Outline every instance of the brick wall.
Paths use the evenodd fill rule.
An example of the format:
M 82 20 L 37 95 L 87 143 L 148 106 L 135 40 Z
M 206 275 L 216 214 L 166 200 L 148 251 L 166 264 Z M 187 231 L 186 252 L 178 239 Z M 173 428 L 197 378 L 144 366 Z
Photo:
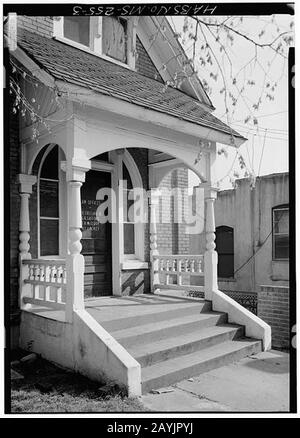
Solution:
M 49 16 L 24 16 L 20 15 L 17 22 L 18 26 L 18 33 L 21 33 L 23 29 L 51 38 L 53 35 L 53 17 Z
M 257 315 L 272 327 L 272 347 L 288 349 L 290 346 L 290 333 L 289 310 L 289 287 L 281 286 L 261 286 L 261 290 L 258 294 L 257 311 Z
M 188 254 L 189 252 L 189 236 L 186 232 L 186 227 L 185 223 L 182 223 L 178 224 L 178 253 L 181 254 Z M 180 168 L 182 169 L 177 169 L 177 186 L 181 188 L 187 188 L 188 186 L 188 170 L 186 169 Z M 188 196 L 184 196 L 182 200 L 182 204 L 183 212 L 188 210 Z
M 188 188 L 188 173 L 187 169 L 180 168 L 182 169 L 177 169 L 169 173 L 160 183 L 159 188 L 162 189 L 162 195 L 160 203 L 160 215 L 159 222 L 157 225 L 157 235 L 158 251 L 162 254 L 189 254 L 189 236 L 185 232 L 185 223 L 174 223 L 174 197 L 169 198 L 164 192 L 163 189 L 171 190 L 177 187 L 180 188 Z M 187 207 L 188 199 L 183 199 L 183 209 Z M 166 208 L 161 208 L 163 203 Z
M 146 50 L 142 44 L 139 38 L 137 36 L 136 43 L 136 48 L 138 55 L 138 57 L 136 61 L 136 70 L 143 75 L 153 79 L 155 79 L 161 82 L 163 82 L 163 81 L 158 71 L 151 60 Z
M 163 189 L 169 190 L 176 186 L 176 176 L 175 172 L 171 172 L 163 178 L 159 186 L 162 192 L 162 195 L 160 199 L 160 217 L 158 218 L 157 229 L 157 240 L 158 250 L 160 254 L 173 254 L 177 252 L 177 247 L 176 243 L 177 239 L 177 225 L 173 223 L 172 218 L 174 215 L 174 200 L 168 197 L 166 193 Z

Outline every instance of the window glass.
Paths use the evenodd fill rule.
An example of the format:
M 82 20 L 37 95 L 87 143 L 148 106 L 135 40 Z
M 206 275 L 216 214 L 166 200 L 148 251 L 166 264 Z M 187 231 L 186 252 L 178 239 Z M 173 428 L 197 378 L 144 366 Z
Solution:
M 40 175 L 41 178 L 44 178 L 57 180 L 58 178 L 58 146 L 55 146 L 49 153 L 46 158 L 42 167 Z
M 278 260 L 285 259 L 289 258 L 289 208 L 278 208 L 273 210 L 273 259 Z
M 59 246 L 58 242 L 59 236 L 59 223 L 58 219 L 40 219 L 40 255 L 42 256 L 59 255 Z
M 104 54 L 117 60 L 126 64 L 127 60 L 127 24 L 126 20 L 120 18 L 110 17 L 103 17 L 103 43 L 102 49 Z
M 135 252 L 135 242 L 134 223 L 124 223 L 124 253 L 125 255 L 134 254 Z
M 58 169 L 58 146 L 55 146 L 46 157 L 42 166 L 39 183 L 39 197 L 40 231 L 40 255 L 42 256 L 59 255 L 59 192 Z
M 123 194 L 123 209 L 124 231 L 124 254 L 135 254 L 135 225 L 133 221 L 132 223 L 132 218 L 129 217 L 129 211 L 134 203 L 134 200 L 129 199 L 129 194 L 133 187 L 132 180 L 130 176 L 129 172 L 124 162 L 122 167 L 123 173 L 123 179 L 127 184 L 127 189 L 124 189 Z
M 218 276 L 222 278 L 229 278 L 234 277 L 234 237 L 233 228 L 225 226 L 221 226 L 216 229 L 216 250 L 218 253 Z
M 65 16 L 63 25 L 64 27 L 64 37 L 76 42 L 84 45 L 88 47 L 90 46 L 90 17 L 80 16 L 81 17 L 73 16 Z
M 58 203 L 59 199 L 58 190 L 58 181 L 53 181 L 40 179 L 40 216 L 44 217 L 57 218 L 59 214 L 58 209 Z
M 274 229 L 275 233 L 283 233 L 288 234 L 289 232 L 289 212 L 286 208 L 285 210 L 274 210 Z
M 288 236 L 279 235 L 275 237 L 275 259 L 285 259 L 289 258 L 289 240 Z

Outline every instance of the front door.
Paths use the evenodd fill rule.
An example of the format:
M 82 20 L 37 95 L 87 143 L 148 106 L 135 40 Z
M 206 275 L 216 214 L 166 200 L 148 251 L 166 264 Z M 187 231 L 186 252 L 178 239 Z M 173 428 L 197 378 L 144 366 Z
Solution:
M 100 188 L 111 187 L 111 174 L 107 172 L 91 170 L 86 173 L 86 179 L 81 188 L 82 216 L 82 253 L 85 259 L 84 289 L 85 297 L 103 296 L 112 294 L 112 253 L 111 230 L 111 223 L 100 224 L 97 220 L 96 215 L 97 209 L 102 201 L 96 200 L 96 194 Z

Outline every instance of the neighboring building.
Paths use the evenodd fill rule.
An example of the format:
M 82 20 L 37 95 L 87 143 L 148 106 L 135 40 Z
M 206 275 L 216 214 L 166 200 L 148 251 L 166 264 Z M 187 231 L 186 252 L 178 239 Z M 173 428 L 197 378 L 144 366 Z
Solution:
M 212 314 L 209 322 L 213 327 L 212 344 L 224 341 L 224 353 L 228 362 L 252 353 L 270 348 L 270 326 L 239 308 L 218 290 L 216 254 L 214 247 L 214 200 L 217 193 L 211 182 L 217 155 L 216 142 L 238 148 L 246 139 L 212 115 L 214 107 L 165 17 L 97 17 L 79 16 L 39 17 L 17 16 L 17 46 L 5 33 L 5 42 L 10 49 L 7 69 L 10 88 L 9 142 L 5 153 L 10 165 L 11 222 L 10 227 L 10 298 L 12 344 L 38 353 L 47 359 L 97 380 L 113 379 L 126 387 L 130 395 L 140 395 L 142 388 L 149 390 L 162 380 L 141 375 L 141 364 L 109 332 L 126 327 L 135 335 L 137 323 L 148 323 L 138 341 L 159 336 L 153 322 L 171 323 L 165 333 L 176 343 L 175 330 L 195 329 L 194 336 L 203 340 L 193 324 L 181 325 L 180 316 L 199 318 L 198 310 L 213 309 L 223 313 Z M 187 186 L 187 168 L 196 173 L 203 184 L 205 207 L 203 203 L 201 215 L 206 217 L 206 250 L 199 256 L 188 255 L 188 241 L 183 224 L 156 223 L 160 189 Z M 153 292 L 158 288 L 169 288 L 168 278 L 177 279 L 178 288 L 184 288 L 182 277 L 198 276 L 204 279 L 204 286 L 200 286 L 206 300 L 201 302 L 175 298 L 144 297 L 143 303 L 157 301 L 153 315 L 147 311 L 147 306 L 138 307 L 141 298 L 117 300 L 102 297 L 115 297 Z M 242 337 L 243 327 L 214 327 L 219 320 L 225 321 L 227 312 L 234 316 L 233 321 L 243 325 L 248 338 L 235 343 L 236 334 Z M 130 213 L 132 188 L 140 191 L 138 212 L 141 220 L 134 220 Z M 107 333 L 95 314 L 105 318 L 116 311 Z M 221 364 L 220 352 L 217 348 L 208 366 Z M 190 373 L 202 366 L 201 359 L 196 355 Z M 122 313 L 123 303 L 125 311 L 137 310 L 137 315 L 126 318 Z M 166 284 L 162 284 L 160 273 L 165 263 Z M 183 261 L 171 255 L 178 252 L 185 254 Z M 181 199 L 175 199 L 169 204 L 172 211 Z M 194 352 L 195 342 L 187 342 L 187 349 Z M 181 357 L 177 360 L 175 369 L 182 369 Z M 166 359 L 167 355 L 153 354 L 156 359 Z M 180 349 L 178 345 L 170 351 L 176 355 Z M 180 375 L 171 372 L 172 383 Z M 92 317 L 87 308 L 97 311 Z M 84 301 L 92 297 L 87 307 Z
M 215 205 L 216 237 L 216 249 L 218 253 L 218 282 L 220 290 L 253 291 L 259 292 L 262 285 L 273 286 L 289 286 L 289 176 L 287 172 L 257 177 L 255 187 L 251 189 L 249 179 L 240 179 L 236 181 L 237 187 L 233 189 L 219 191 Z M 199 235 L 197 240 L 194 236 L 190 240 L 190 253 L 204 253 L 204 235 Z

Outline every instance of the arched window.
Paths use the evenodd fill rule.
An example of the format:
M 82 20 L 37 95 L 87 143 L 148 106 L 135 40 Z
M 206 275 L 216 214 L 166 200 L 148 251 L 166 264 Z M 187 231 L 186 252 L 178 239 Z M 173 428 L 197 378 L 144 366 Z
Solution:
M 234 232 L 233 228 L 226 226 L 220 226 L 216 228 L 216 249 L 218 253 L 218 277 L 225 278 L 230 278 L 234 277 Z
M 289 259 L 289 205 L 280 205 L 282 206 L 277 206 L 272 209 L 272 222 L 273 244 L 273 260 L 284 260 Z
M 54 147 L 50 147 L 46 153 L 41 163 L 38 182 L 39 195 L 38 200 L 38 214 L 39 222 L 38 226 L 39 232 L 39 256 L 55 256 L 59 255 L 59 218 L 60 214 L 59 209 L 59 169 L 58 165 L 59 161 L 59 152 L 58 147 L 56 144 Z
M 126 181 L 126 188 L 124 188 L 124 192 L 123 207 L 125 204 L 127 208 L 123 208 L 123 215 L 124 227 L 123 231 L 124 235 L 124 255 L 135 255 L 135 226 L 134 221 L 130 218 L 129 213 L 130 208 L 134 201 L 129 199 L 129 194 L 133 187 L 132 181 L 128 169 L 123 161 L 122 170 L 122 177 L 123 181 Z
M 144 260 L 144 223 L 135 220 L 130 213 L 132 213 L 133 209 L 134 200 L 130 193 L 133 189 L 138 188 L 142 189 L 143 187 L 142 179 L 140 173 L 134 160 L 130 153 L 125 149 L 122 158 L 122 179 L 126 185 L 123 190 L 122 208 L 123 212 L 123 259 L 128 260 L 133 259 Z

